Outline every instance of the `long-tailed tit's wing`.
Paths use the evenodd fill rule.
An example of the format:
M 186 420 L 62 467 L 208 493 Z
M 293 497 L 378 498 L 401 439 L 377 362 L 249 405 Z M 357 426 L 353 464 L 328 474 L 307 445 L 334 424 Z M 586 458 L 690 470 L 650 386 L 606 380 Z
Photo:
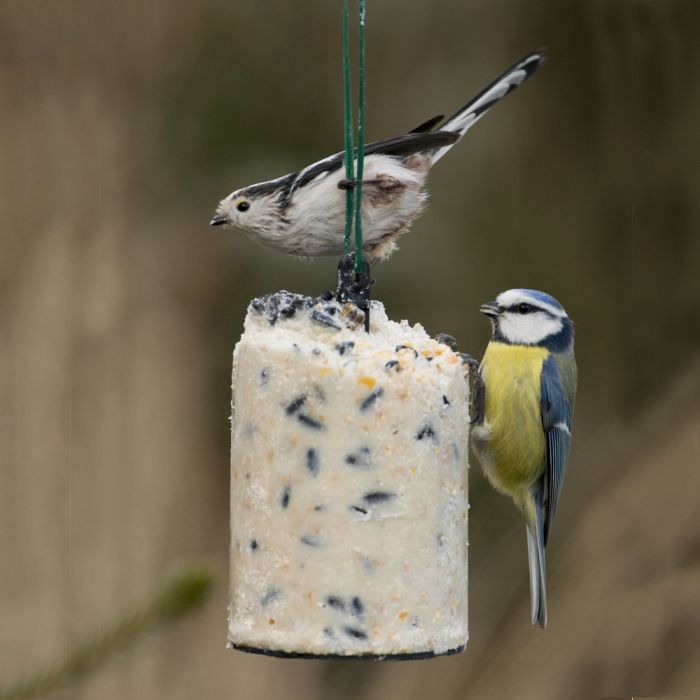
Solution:
M 417 153 L 437 150 L 455 142 L 460 137 L 456 133 L 445 131 L 413 133 L 367 144 L 364 149 L 365 156 L 379 154 L 403 158 Z M 308 185 L 319 178 L 335 171 L 342 167 L 344 162 L 344 153 L 340 152 L 308 166 L 298 173 L 293 182 L 287 197 L 291 196 L 295 190 Z

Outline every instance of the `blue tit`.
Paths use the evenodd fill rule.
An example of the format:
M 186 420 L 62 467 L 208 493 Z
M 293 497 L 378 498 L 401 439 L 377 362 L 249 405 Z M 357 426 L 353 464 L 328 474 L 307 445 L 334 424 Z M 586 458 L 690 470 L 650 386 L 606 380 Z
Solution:
M 492 327 L 492 336 L 480 365 L 480 375 L 483 382 L 483 401 L 473 427 L 473 445 L 486 477 L 496 490 L 511 497 L 526 520 L 531 594 L 532 623 L 544 628 L 547 622 L 545 548 L 561 491 L 571 440 L 571 423 L 576 390 L 577 371 L 573 348 L 574 340 L 573 324 L 559 302 L 547 293 L 528 289 L 511 289 L 500 294 L 495 301 L 482 305 L 480 311 L 489 317 Z

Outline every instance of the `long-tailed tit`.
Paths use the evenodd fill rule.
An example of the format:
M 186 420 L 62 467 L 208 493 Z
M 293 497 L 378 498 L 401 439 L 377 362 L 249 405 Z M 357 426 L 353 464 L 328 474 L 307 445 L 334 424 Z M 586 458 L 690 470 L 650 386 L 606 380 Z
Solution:
M 397 240 L 424 209 L 427 198 L 425 187 L 428 173 L 433 165 L 496 103 L 516 88 L 540 66 L 544 59 L 543 52 L 532 52 L 491 83 L 452 117 L 443 122 L 443 115 L 434 117 L 406 134 L 366 145 L 362 189 L 362 219 L 364 251 L 369 259 L 387 259 L 397 248 Z M 337 255 L 342 253 L 345 221 L 345 188 L 354 186 L 345 180 L 344 156 L 341 152 L 312 164 L 298 172 L 236 190 L 221 201 L 210 224 L 238 227 L 257 242 L 289 254 L 301 256 Z

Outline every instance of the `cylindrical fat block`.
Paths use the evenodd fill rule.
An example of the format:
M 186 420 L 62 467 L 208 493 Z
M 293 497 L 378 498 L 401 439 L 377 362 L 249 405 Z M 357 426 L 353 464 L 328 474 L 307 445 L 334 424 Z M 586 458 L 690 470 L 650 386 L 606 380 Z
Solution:
M 467 495 L 469 391 L 459 356 L 428 336 L 421 327 L 388 321 L 382 305 L 373 301 L 369 334 L 362 327 L 362 315 L 351 306 L 280 292 L 253 301 L 249 308 L 244 333 L 234 351 L 231 480 L 231 586 L 229 640 L 231 647 L 283 656 L 352 656 L 414 658 L 463 651 L 467 642 Z

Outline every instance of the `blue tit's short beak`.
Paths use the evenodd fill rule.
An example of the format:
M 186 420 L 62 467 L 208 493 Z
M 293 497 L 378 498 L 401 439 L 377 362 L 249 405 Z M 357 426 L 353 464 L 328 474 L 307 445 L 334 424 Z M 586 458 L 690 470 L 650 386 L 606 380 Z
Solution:
M 492 317 L 495 317 L 499 315 L 499 308 L 498 304 L 494 301 L 481 304 L 480 312 L 485 315 Z
M 228 223 L 228 217 L 223 215 L 216 214 L 210 221 L 210 226 L 219 226 Z

